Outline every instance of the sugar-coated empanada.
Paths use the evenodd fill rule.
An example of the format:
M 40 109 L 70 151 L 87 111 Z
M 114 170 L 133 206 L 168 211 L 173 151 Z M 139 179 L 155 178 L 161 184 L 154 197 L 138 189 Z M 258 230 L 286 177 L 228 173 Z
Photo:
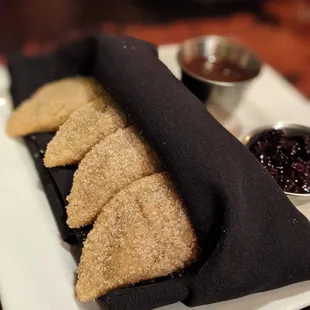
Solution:
M 17 136 L 22 136 L 37 132 L 52 132 L 57 130 L 66 120 L 71 113 L 82 105 L 102 95 L 103 91 L 100 85 L 91 78 L 83 77 L 71 77 L 46 84 L 37 90 L 30 98 L 26 100 L 19 106 L 13 112 L 7 123 L 7 134 L 12 137 Z
M 120 129 L 103 140 L 93 147 L 80 163 L 78 169 L 75 173 L 71 192 L 67 199 L 69 203 L 67 207 L 67 224 L 72 228 L 77 228 L 92 223 L 100 212 L 105 204 L 120 190 L 136 180 L 143 177 L 160 171 L 160 164 L 157 155 L 148 145 L 141 135 L 134 129 L 134 128 L 130 127 L 125 129 Z
M 198 246 L 196 237 L 186 213 L 184 204 L 166 173 L 158 173 L 141 179 L 133 183 L 115 195 L 107 205 L 103 208 L 85 242 L 78 270 L 78 279 L 76 287 L 77 296 L 80 301 L 88 301 L 101 296 L 113 289 L 127 286 L 151 279 L 168 275 L 174 272 L 178 272 L 195 261 L 197 257 Z
M 125 128 L 127 124 L 126 117 L 119 109 L 116 104 L 112 104 L 112 100 L 109 100 L 110 104 L 104 105 L 103 101 L 100 97 L 82 106 L 71 114 L 63 125 L 61 125 L 55 136 L 49 143 L 45 154 L 44 163 L 46 167 L 52 167 L 79 163 L 90 150 L 93 146 L 106 137 L 121 128 Z

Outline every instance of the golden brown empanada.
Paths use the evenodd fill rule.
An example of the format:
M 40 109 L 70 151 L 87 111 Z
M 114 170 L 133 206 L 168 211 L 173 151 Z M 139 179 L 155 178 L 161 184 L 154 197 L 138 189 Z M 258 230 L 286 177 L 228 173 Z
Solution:
M 178 272 L 196 260 L 198 247 L 196 237 L 186 213 L 184 204 L 166 173 L 159 173 L 141 179 L 133 183 L 114 196 L 109 203 L 104 206 L 85 242 L 78 270 L 78 279 L 76 287 L 77 296 L 80 301 L 88 301 L 101 296 L 113 289 L 131 285 L 146 280 L 168 275 L 174 272 Z
M 106 137 L 121 128 L 125 128 L 127 124 L 126 117 L 115 104 L 112 104 L 112 100 L 109 100 L 110 104 L 104 105 L 101 98 L 99 98 L 82 106 L 71 114 L 63 125 L 60 127 L 55 136 L 49 143 L 45 154 L 44 163 L 46 167 L 52 167 L 71 164 L 75 164 L 80 162 L 90 150 L 93 146 Z
M 160 164 L 157 156 L 138 132 L 133 127 L 118 130 L 116 133 L 110 135 L 93 147 L 80 163 L 78 169 L 75 173 L 71 192 L 67 199 L 69 203 L 67 207 L 67 224 L 72 228 L 77 228 L 92 223 L 100 212 L 105 204 L 120 190 L 136 180 L 143 177 L 160 171 Z
M 22 136 L 37 132 L 52 132 L 57 130 L 61 124 L 63 124 L 71 113 L 82 105 L 97 98 L 104 93 L 100 85 L 91 78 L 81 77 L 71 77 L 46 84 L 37 90 L 30 98 L 26 100 L 15 110 L 13 112 L 7 123 L 7 134 L 12 137 L 17 136 Z

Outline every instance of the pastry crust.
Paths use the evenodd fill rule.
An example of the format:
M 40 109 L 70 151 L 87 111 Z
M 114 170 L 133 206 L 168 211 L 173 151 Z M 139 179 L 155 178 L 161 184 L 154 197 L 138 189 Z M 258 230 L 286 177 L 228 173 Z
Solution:
M 112 99 L 108 100 L 109 104 L 108 105 L 104 104 L 105 101 L 100 97 L 82 106 L 71 114 L 64 124 L 60 127 L 55 136 L 49 143 L 45 154 L 44 163 L 46 167 L 52 167 L 79 163 L 91 149 L 96 144 L 109 135 L 115 132 L 119 129 L 127 127 L 127 121 L 125 116 L 114 103 Z
M 91 78 L 81 77 L 71 77 L 46 84 L 37 90 L 30 98 L 26 100 L 15 110 L 13 112 L 7 123 L 7 134 L 12 137 L 25 135 L 37 132 L 52 132 L 57 130 L 66 120 L 71 113 L 82 105 L 99 97 L 103 91 L 100 85 Z
M 115 133 L 110 135 L 95 146 L 91 150 L 80 163 L 78 169 L 75 173 L 71 192 L 67 199 L 69 203 L 67 207 L 67 213 L 68 217 L 67 222 L 70 228 L 77 228 L 92 223 L 105 205 L 117 192 L 131 183 L 145 176 L 161 171 L 160 163 L 156 154 L 148 145 L 141 135 L 133 128 L 130 127 L 128 128 L 119 130 Z
M 88 301 L 101 296 L 113 289 L 131 285 L 146 280 L 168 275 L 181 270 L 195 261 L 197 257 L 198 246 L 196 237 L 186 213 L 184 204 L 166 173 L 159 173 L 138 180 L 121 191 L 103 208 L 85 242 L 78 271 L 78 279 L 76 287 L 77 296 L 80 301 Z

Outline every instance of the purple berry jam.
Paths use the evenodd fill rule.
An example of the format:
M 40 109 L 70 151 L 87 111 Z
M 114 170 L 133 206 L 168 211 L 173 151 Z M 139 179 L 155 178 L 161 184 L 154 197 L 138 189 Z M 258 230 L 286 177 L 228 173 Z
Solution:
M 310 193 L 310 135 L 295 135 L 291 136 L 287 135 L 281 130 L 271 130 L 263 133 L 249 148 L 250 150 L 277 182 L 284 191 L 295 193 Z

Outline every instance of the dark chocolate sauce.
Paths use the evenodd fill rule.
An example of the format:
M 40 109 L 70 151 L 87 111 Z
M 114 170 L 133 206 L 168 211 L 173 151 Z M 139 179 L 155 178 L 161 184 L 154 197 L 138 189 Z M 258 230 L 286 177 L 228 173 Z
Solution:
M 182 61 L 182 66 L 187 72 L 195 74 L 200 76 L 208 80 L 220 82 L 239 82 L 248 80 L 255 76 L 255 72 L 252 70 L 243 68 L 237 64 L 228 60 L 217 60 L 211 56 L 209 57 L 203 57 L 186 60 L 186 59 Z

